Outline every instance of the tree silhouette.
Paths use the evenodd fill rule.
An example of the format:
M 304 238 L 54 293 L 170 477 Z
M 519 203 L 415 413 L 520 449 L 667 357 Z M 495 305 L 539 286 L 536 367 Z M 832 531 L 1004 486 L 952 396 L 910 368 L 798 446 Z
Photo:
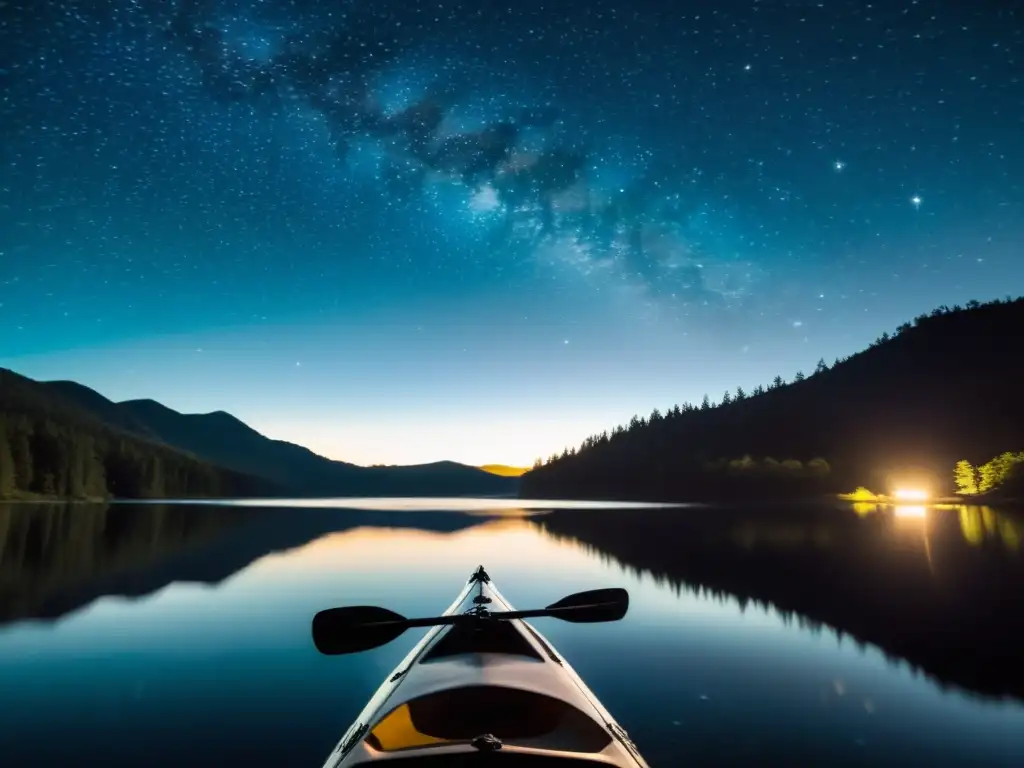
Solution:
M 785 382 L 783 378 L 778 374 L 773 380 L 772 384 L 770 388 L 773 389 L 778 389 L 784 386 Z
M 706 411 L 711 408 L 711 404 L 709 398 L 706 393 L 703 397 L 700 408 L 702 411 Z
M 798 371 L 794 377 L 794 383 L 802 382 L 805 381 L 805 377 L 802 371 Z
M 723 406 L 729 405 L 733 401 L 729 390 L 726 390 L 723 395 L 722 399 L 720 403 Z
M 815 375 L 820 374 L 825 372 L 829 369 L 823 358 L 820 358 L 816 366 L 815 371 Z
M 741 401 L 746 399 L 747 397 L 746 393 L 742 387 L 743 386 L 738 386 L 736 390 L 735 401 Z

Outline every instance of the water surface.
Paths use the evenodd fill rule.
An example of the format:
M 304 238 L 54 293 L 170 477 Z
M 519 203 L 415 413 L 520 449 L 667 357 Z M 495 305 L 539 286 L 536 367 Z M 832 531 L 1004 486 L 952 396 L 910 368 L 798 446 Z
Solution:
M 322 607 L 353 603 L 382 604 L 407 615 L 442 611 L 477 565 L 483 563 L 504 593 L 518 607 L 542 606 L 569 592 L 618 584 L 631 590 L 630 614 L 620 623 L 590 626 L 541 619 L 537 623 L 635 739 L 651 765 L 904 765 L 913 760 L 940 766 L 1024 766 L 1024 625 L 1017 597 L 1024 582 L 1020 522 L 987 508 L 881 510 L 825 509 L 616 509 L 544 503 L 406 501 L 391 499 L 296 505 L 239 506 L 150 504 L 103 507 L 0 506 L 0 751 L 6 765 L 261 765 L 318 766 L 383 678 L 421 635 L 412 631 L 385 648 L 352 657 L 320 657 L 309 640 L 309 619 Z

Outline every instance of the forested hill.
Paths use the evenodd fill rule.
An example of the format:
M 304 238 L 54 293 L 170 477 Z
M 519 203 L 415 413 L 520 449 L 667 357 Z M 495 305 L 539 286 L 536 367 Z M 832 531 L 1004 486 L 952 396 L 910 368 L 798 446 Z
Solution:
M 130 434 L 89 412 L 45 385 L 0 368 L 0 498 L 33 495 L 72 498 L 228 497 L 278 495 L 281 487 L 272 482 L 219 467 L 145 437 Z
M 939 308 L 883 335 L 866 350 L 828 366 L 823 360 L 811 374 L 796 373 L 788 383 L 781 375 L 768 385 L 726 393 L 717 399 L 677 406 L 585 440 L 582 446 L 540 463 L 522 478 L 521 496 L 537 498 L 579 498 L 695 500 L 849 490 L 860 484 L 886 491 L 894 477 L 926 475 L 936 491 L 952 491 L 953 467 L 959 459 L 979 463 L 1003 452 L 1024 450 L 1024 359 L 1019 352 L 1024 334 L 1024 299 Z

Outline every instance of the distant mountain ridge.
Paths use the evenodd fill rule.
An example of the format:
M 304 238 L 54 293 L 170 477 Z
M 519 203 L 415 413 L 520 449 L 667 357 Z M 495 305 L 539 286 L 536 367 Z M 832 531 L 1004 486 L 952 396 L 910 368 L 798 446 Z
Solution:
M 266 437 L 229 413 L 218 411 L 206 414 L 183 414 L 153 400 L 133 400 L 117 403 L 76 382 L 52 381 L 38 384 L 108 426 L 182 451 L 217 466 L 267 480 L 295 496 L 499 496 L 516 495 L 519 479 L 499 476 L 474 467 L 448 461 L 406 466 L 367 467 L 329 459 L 299 445 Z

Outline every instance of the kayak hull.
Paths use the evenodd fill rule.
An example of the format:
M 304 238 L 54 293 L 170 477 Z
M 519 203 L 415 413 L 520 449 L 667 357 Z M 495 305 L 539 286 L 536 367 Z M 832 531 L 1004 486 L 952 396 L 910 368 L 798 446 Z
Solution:
M 381 685 L 324 763 L 324 768 L 338 768 L 385 763 L 412 768 L 453 765 L 540 766 L 611 766 L 615 768 L 649 768 L 627 735 L 575 671 L 534 627 L 522 619 L 457 623 L 432 627 Z M 481 566 L 445 612 L 446 616 L 485 611 L 513 611 Z

